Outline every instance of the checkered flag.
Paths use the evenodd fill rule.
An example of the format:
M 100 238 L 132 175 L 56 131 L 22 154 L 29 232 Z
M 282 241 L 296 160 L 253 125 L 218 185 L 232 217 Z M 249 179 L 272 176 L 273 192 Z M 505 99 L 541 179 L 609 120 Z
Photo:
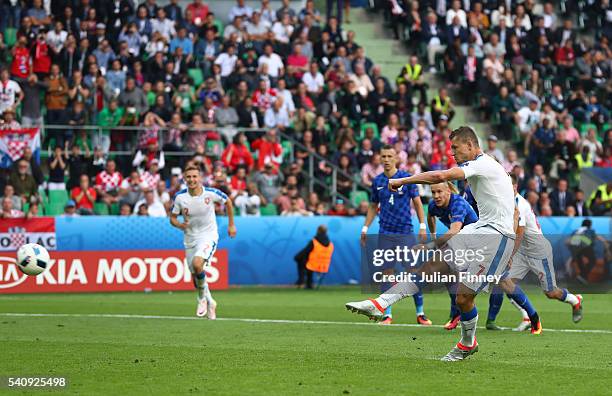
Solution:
M 27 242 L 26 237 L 26 233 L 25 235 L 26 229 L 23 227 L 12 227 L 8 229 L 12 247 L 16 250 L 18 249 Z

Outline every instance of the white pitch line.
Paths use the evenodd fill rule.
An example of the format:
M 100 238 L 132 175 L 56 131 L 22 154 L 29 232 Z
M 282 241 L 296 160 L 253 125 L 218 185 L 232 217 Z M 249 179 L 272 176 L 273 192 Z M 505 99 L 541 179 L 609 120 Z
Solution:
M 202 320 L 202 318 L 195 317 L 179 316 L 148 315 L 130 314 L 79 314 L 57 313 L 0 313 L 0 316 L 9 317 L 64 317 L 87 318 L 106 318 L 164 320 Z M 362 326 L 376 326 L 376 323 L 360 322 L 323 321 L 307 320 L 266 319 L 243 318 L 216 318 L 220 321 L 232 321 L 252 323 L 270 323 L 293 324 L 337 325 Z M 612 334 L 612 330 L 582 329 L 562 329 L 544 328 L 545 332 L 584 333 L 607 334 Z M 442 325 L 425 326 L 417 324 L 394 324 L 386 327 L 400 327 L 423 328 L 433 327 L 442 328 Z M 504 330 L 512 330 L 511 328 L 505 327 L 500 327 Z M 484 325 L 478 328 L 484 329 Z

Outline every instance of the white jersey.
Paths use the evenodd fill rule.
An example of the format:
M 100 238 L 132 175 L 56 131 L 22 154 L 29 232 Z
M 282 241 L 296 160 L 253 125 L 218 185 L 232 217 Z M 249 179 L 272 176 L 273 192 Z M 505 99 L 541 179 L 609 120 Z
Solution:
M 549 242 L 544 236 L 536 217 L 528 201 L 520 195 L 516 193 L 515 197 L 515 201 L 519 214 L 518 226 L 525 227 L 524 234 L 519 251 L 525 255 L 534 258 L 540 259 L 547 258 L 551 252 L 552 248 Z
M 177 215 L 181 214 L 188 219 L 189 224 L 184 233 L 184 245 L 188 248 L 192 247 L 202 240 L 218 240 L 218 231 L 215 213 L 215 202 L 225 203 L 228 198 L 226 194 L 215 188 L 203 187 L 202 192 L 199 196 L 194 196 L 190 195 L 187 189 L 181 190 L 175 194 L 172 210 L 173 214 Z
M 492 227 L 502 234 L 514 239 L 514 193 L 511 179 L 502 166 L 492 157 L 486 154 L 480 154 L 473 160 L 462 163 L 460 167 L 464 172 L 465 176 L 469 183 L 473 195 L 477 203 L 479 214 L 479 220 L 475 223 L 475 229 L 488 226 Z

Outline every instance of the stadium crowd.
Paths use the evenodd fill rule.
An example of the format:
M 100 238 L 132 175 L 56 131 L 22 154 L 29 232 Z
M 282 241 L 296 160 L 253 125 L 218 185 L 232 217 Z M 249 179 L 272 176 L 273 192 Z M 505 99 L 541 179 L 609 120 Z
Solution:
M 262 211 L 284 215 L 353 215 L 367 212 L 367 190 L 374 176 L 382 171 L 378 150 L 387 143 L 398 150 L 401 169 L 416 172 L 455 166 L 448 138 L 455 111 L 450 94 L 464 95 L 496 128 L 488 143 L 488 151 L 522 179 L 524 193 L 538 215 L 597 215 L 611 212 L 612 185 L 604 186 L 590 198 L 576 189 L 581 168 L 593 166 L 612 167 L 610 116 L 610 10 L 589 16 L 600 19 L 595 37 L 584 37 L 548 2 L 538 9 L 533 1 L 421 1 L 393 0 L 377 2 L 389 16 L 397 36 L 405 31 L 414 52 L 392 86 L 358 43 L 357 32 L 343 29 L 335 16 L 323 17 L 311 0 L 298 10 L 287 0 L 276 10 L 265 0 L 252 7 L 239 0 L 227 15 L 215 15 L 202 0 L 195 0 L 183 9 L 175 0 L 161 7 L 153 0 L 136 5 L 130 0 L 3 1 L 0 7 L 1 129 L 14 129 L 45 125 L 44 147 L 51 147 L 43 164 L 30 147 L 0 177 L 2 217 L 34 216 L 41 213 L 60 214 L 46 209 L 58 191 L 69 191 L 60 211 L 66 215 L 111 213 L 166 216 L 173 194 L 182 188 L 180 169 L 189 163 L 201 167 L 207 184 L 227 192 L 242 215 L 260 215 Z M 449 84 L 428 100 L 424 71 L 443 73 Z M 308 160 L 314 154 L 315 191 L 308 193 Z M 336 169 L 337 200 L 331 202 L 328 188 Z M 497 148 L 498 138 L 515 144 L 505 153 Z M 125 127 L 139 127 L 138 133 L 126 132 Z M 595 1 L 593 7 L 608 3 Z

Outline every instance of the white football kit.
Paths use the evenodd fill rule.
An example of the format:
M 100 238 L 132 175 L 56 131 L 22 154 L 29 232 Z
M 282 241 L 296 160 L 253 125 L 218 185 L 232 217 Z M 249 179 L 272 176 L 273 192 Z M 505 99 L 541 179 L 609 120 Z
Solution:
M 556 282 L 553 261 L 553 253 L 551 244 L 545 237 L 542 232 L 536 217 L 529 203 L 521 196 L 517 193 L 515 200 L 519 213 L 519 221 L 518 225 L 525 227 L 524 237 L 518 250 L 513 258 L 511 267 L 509 272 L 509 276 L 514 279 L 523 279 L 529 271 L 533 272 L 538 278 L 542 289 L 545 291 L 551 291 L 556 289 Z
M 215 188 L 203 187 L 202 193 L 198 196 L 191 196 L 187 189 L 181 190 L 175 194 L 172 210 L 173 214 L 178 215 L 182 214 L 190 222 L 184 232 L 184 244 L 186 251 L 186 257 L 188 265 L 192 273 L 194 271 L 192 262 L 194 257 L 202 257 L 205 261 L 205 265 L 209 265 L 218 244 L 218 231 L 215 213 L 215 203 L 219 202 L 224 204 L 228 198 L 226 194 Z
M 511 179 L 500 164 L 492 157 L 486 154 L 480 154 L 474 160 L 466 162 L 460 165 L 470 185 L 479 210 L 479 220 L 466 226 L 448 241 L 448 246 L 454 253 L 455 260 L 448 263 L 451 269 L 457 272 L 465 272 L 469 275 L 504 275 L 514 246 L 514 193 Z M 468 279 L 461 282 L 466 286 L 477 293 L 488 289 L 488 282 Z M 457 260 L 460 250 L 465 255 L 463 260 Z M 474 252 L 472 258 L 467 259 L 468 252 Z

